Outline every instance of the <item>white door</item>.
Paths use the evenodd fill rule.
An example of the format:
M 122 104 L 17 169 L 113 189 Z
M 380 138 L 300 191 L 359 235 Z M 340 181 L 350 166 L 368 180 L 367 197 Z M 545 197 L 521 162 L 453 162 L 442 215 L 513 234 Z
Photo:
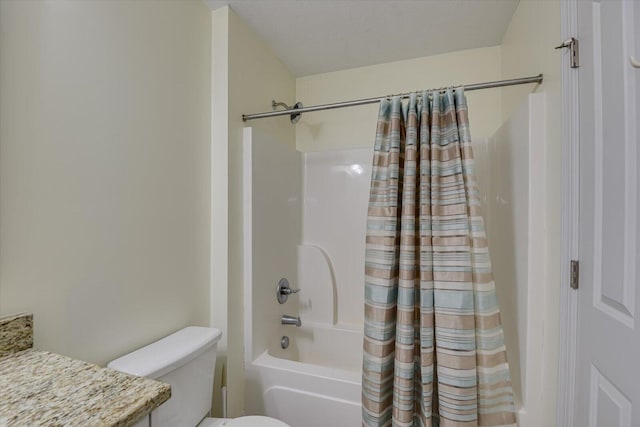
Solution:
M 638 172 L 640 150 L 638 145 L 640 114 L 640 70 L 631 66 L 630 57 L 640 58 L 640 0 L 578 0 L 578 38 L 580 45 L 579 92 L 580 210 L 579 231 L 580 288 L 578 294 L 578 338 L 575 427 L 640 427 L 640 295 L 639 242 L 640 222 Z

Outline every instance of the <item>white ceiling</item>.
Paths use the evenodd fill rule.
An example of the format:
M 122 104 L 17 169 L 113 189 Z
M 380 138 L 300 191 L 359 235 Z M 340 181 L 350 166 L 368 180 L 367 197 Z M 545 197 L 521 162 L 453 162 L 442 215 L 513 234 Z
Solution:
M 203 0 L 212 10 L 228 5 L 266 42 L 295 77 L 431 55 L 465 49 L 499 45 L 519 0 Z

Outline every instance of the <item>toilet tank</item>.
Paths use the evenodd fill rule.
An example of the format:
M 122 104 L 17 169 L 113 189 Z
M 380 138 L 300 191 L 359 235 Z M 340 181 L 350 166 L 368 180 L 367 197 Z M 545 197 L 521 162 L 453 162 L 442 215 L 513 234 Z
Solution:
M 152 427 L 194 427 L 210 412 L 216 356 L 217 344 L 221 337 L 221 331 L 214 328 L 190 326 L 108 363 L 108 368 L 143 377 L 154 379 L 171 384 L 171 398 L 151 413 L 151 423 Z

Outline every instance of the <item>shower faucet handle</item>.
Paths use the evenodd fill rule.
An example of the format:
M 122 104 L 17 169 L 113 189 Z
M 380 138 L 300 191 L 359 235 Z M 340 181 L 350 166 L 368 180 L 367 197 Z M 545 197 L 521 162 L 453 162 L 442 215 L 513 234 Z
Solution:
M 289 295 L 297 293 L 301 290 L 299 289 L 292 289 L 289 284 L 288 280 L 285 278 L 281 278 L 278 284 L 276 293 L 277 299 L 280 304 L 284 304 L 287 300 Z

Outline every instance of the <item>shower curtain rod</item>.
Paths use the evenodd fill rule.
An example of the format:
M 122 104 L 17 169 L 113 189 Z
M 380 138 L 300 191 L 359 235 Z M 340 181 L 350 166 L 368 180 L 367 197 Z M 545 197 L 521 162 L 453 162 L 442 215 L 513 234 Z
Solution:
M 376 103 L 384 99 L 390 98 L 387 96 L 381 96 L 383 97 L 368 98 L 342 102 L 319 105 L 299 108 L 292 108 L 283 110 L 251 114 L 242 114 L 243 121 L 279 116 L 298 114 L 309 112 L 325 110 Z M 538 74 L 537 76 L 533 76 L 481 83 L 472 84 L 464 86 L 464 90 L 468 91 L 532 83 L 542 83 L 543 79 L 543 74 Z M 405 93 L 398 95 L 404 98 L 409 97 L 411 93 Z

